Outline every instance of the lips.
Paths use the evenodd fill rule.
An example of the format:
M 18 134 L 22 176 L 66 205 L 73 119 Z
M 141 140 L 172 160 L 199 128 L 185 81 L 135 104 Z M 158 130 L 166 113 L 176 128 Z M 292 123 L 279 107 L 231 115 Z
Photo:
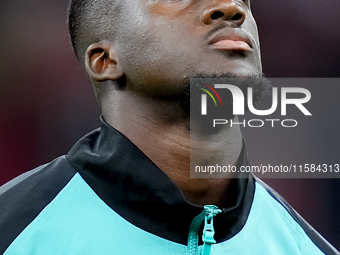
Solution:
M 210 47 L 217 50 L 232 51 L 244 51 L 246 52 L 253 51 L 252 44 L 252 43 L 249 37 L 246 33 L 241 30 L 231 29 L 233 28 L 228 28 L 226 29 L 222 29 L 213 35 L 209 42 Z

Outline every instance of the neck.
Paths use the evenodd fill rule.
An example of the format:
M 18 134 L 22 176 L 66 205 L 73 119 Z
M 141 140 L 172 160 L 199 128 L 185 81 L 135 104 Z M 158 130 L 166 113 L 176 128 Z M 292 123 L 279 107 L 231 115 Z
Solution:
M 123 134 L 132 142 L 164 172 L 175 183 L 180 187 L 184 195 L 189 202 L 202 205 L 209 204 L 214 204 L 224 208 L 226 199 L 228 195 L 228 190 L 232 185 L 232 175 L 227 178 L 190 178 L 190 159 L 193 165 L 202 166 L 217 165 L 235 165 L 242 148 L 242 140 L 240 131 L 238 127 L 226 127 L 211 135 L 190 132 L 190 119 L 183 112 L 178 102 L 171 102 L 139 95 L 125 90 L 124 92 L 116 91 L 109 96 L 110 100 L 104 100 L 102 108 L 104 117 L 109 124 L 114 127 Z

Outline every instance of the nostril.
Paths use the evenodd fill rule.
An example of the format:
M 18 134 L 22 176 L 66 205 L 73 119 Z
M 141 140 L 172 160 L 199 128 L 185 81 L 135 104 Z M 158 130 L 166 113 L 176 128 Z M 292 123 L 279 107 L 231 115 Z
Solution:
M 224 16 L 224 13 L 221 11 L 216 11 L 211 15 L 211 19 L 214 20 L 218 19 Z
M 236 21 L 242 19 L 242 14 L 238 13 L 234 15 L 231 19 L 232 20 Z

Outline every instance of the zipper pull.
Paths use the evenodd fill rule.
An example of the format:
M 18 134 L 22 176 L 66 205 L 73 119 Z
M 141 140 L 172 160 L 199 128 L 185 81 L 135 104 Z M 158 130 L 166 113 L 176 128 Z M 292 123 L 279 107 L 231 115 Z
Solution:
M 216 243 L 214 236 L 215 233 L 213 225 L 213 217 L 222 212 L 223 211 L 217 208 L 219 207 L 212 205 L 206 205 L 205 207 L 204 205 L 205 213 L 205 222 L 202 239 L 203 243 L 204 243 L 202 255 L 210 255 L 211 247 L 211 245 Z
M 204 243 L 203 252 L 204 255 L 210 255 L 211 244 L 216 243 L 213 237 L 214 235 L 213 221 L 213 217 L 222 212 L 217 206 L 211 205 L 206 205 L 201 213 L 195 217 L 190 226 L 188 240 L 187 251 L 189 255 L 200 255 L 198 246 L 199 234 L 200 227 L 204 220 L 205 224 L 203 233 L 203 237 L 202 239 Z

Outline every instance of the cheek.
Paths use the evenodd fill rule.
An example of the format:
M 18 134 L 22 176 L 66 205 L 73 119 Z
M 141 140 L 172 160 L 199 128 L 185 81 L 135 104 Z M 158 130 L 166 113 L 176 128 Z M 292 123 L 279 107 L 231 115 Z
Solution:
M 156 86 L 160 83 L 165 83 L 170 80 L 176 82 L 181 80 L 184 76 L 188 76 L 187 70 L 193 69 L 194 64 L 199 61 L 198 57 L 202 48 L 199 44 L 199 39 L 192 34 L 194 30 L 191 23 L 180 22 L 178 19 L 160 15 L 154 15 L 143 7 L 137 5 L 143 1 L 136 1 L 137 3 L 132 4 L 133 1 L 126 1 L 131 15 L 126 15 L 123 19 L 119 35 L 117 36 L 119 61 L 121 61 L 122 67 L 128 81 L 135 85 L 151 85 Z M 133 19 L 126 17 L 133 16 Z M 151 3 L 158 2 L 152 0 Z
M 128 79 L 135 84 L 145 84 L 157 86 L 160 83 L 164 83 L 169 80 L 183 79 L 186 74 L 187 70 L 190 70 L 192 64 L 196 62 L 195 58 L 200 55 L 198 51 L 198 41 L 187 35 L 184 28 L 173 25 L 165 25 L 161 23 L 159 26 L 153 25 L 148 25 L 138 28 L 136 33 L 132 33 L 124 39 L 125 43 L 119 44 L 122 46 L 120 50 L 124 64 L 123 69 Z
M 244 24 L 243 25 L 244 28 L 252 38 L 256 45 L 258 49 L 259 51 L 260 49 L 260 44 L 258 30 L 256 22 L 254 18 L 251 14 L 249 14 Z

